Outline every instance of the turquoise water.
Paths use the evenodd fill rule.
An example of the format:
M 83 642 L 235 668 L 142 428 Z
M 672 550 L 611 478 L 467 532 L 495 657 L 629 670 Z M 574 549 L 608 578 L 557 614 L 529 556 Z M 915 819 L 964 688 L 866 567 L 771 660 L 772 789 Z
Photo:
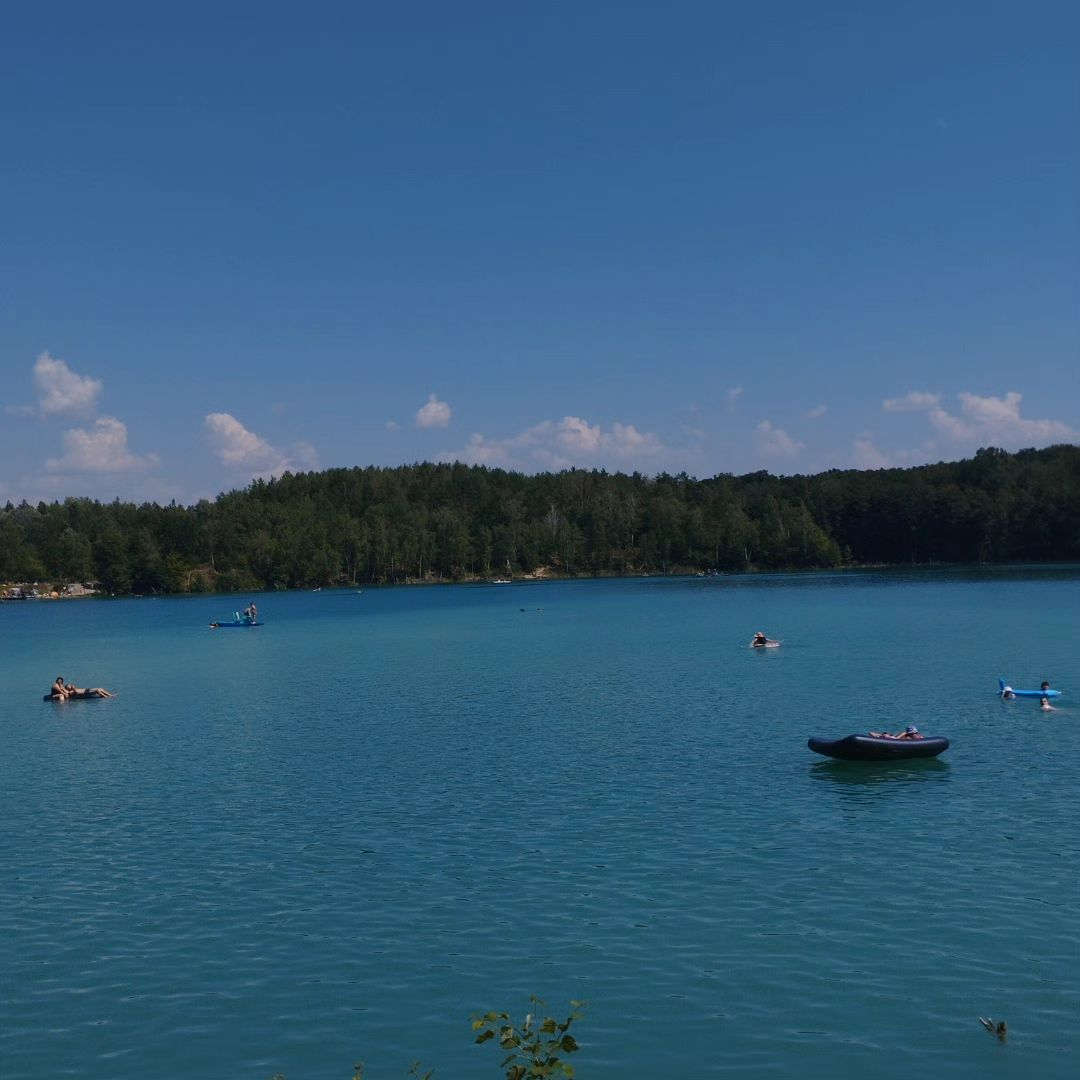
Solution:
M 252 597 L 0 604 L 5 699 L 0 751 L 0 1072 L 4 1079 L 178 1077 L 340 1080 L 362 1059 L 372 1080 L 404 1076 L 415 1058 L 449 1077 L 500 1077 L 498 1049 L 473 1046 L 467 1017 L 480 1009 L 526 1013 L 531 992 L 563 1011 L 571 998 L 588 1000 L 575 1063 L 581 1078 L 1072 1077 L 1080 1052 L 1080 631 L 1080 570 L 1061 568 L 600 581 L 259 595 L 260 629 L 208 630 Z M 942 759 L 890 766 L 833 763 L 806 750 L 806 737 L 909 724 L 953 740 Z M 995 697 L 998 674 L 1025 688 L 1046 679 L 1065 691 L 1053 713 Z M 46 705 L 40 699 L 55 675 L 117 691 L 115 700 Z M 757 628 L 784 640 L 781 649 L 754 652 L 745 646 Z M 980 1013 L 1010 1023 L 1004 1047 L 977 1024 Z

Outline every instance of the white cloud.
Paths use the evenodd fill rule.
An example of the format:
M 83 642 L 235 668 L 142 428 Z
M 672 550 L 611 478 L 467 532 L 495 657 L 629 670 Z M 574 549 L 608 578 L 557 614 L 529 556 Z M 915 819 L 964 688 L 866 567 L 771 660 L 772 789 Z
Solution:
M 902 398 L 884 400 L 883 407 L 888 412 L 925 412 L 927 421 L 938 439 L 951 447 L 951 454 L 972 452 L 981 446 L 992 445 L 1011 450 L 1032 446 L 1044 446 L 1057 442 L 1080 442 L 1080 431 L 1060 420 L 1027 418 L 1021 415 L 1022 394 L 1010 390 L 1003 397 L 985 396 L 964 392 L 957 395 L 960 405 L 959 412 L 949 412 L 941 403 L 941 395 L 922 392 L 910 392 Z M 932 439 L 915 449 L 898 451 L 885 455 L 887 464 L 895 466 L 938 460 L 945 451 L 942 445 Z M 860 435 L 854 444 L 853 460 L 856 465 L 874 460 L 874 453 L 880 453 L 866 437 Z
M 277 452 L 270 444 L 247 429 L 229 413 L 211 413 L 204 418 L 204 425 L 215 451 L 225 464 L 237 467 L 250 465 L 260 467 L 277 456 Z
M 827 411 L 827 405 L 822 404 L 810 409 L 804 413 L 804 417 L 811 419 L 818 419 L 824 416 Z
M 755 442 L 759 451 L 769 457 L 781 457 L 792 458 L 797 456 L 804 448 L 804 444 L 795 440 L 782 429 L 775 427 L 769 420 L 764 420 L 757 425 L 754 434 Z
M 1021 416 L 1020 409 L 1022 394 L 1010 390 L 1003 398 L 991 396 L 985 397 L 965 392 L 958 395 L 961 405 L 959 417 L 939 407 L 932 409 L 928 417 L 935 430 L 956 442 L 983 445 L 997 445 L 1007 448 L 1047 445 L 1057 442 L 1069 442 L 1080 441 L 1080 432 L 1062 421 L 1047 419 L 1031 419 Z
M 632 425 L 624 425 L 618 422 L 613 422 L 611 435 L 604 440 L 618 458 L 626 458 L 642 456 L 651 457 L 665 450 L 660 441 L 653 433 L 641 433 Z
M 127 429 L 125 424 L 114 417 L 102 416 L 95 421 L 92 428 L 77 428 L 66 431 L 63 436 L 64 456 L 47 460 L 45 467 L 48 473 L 74 472 L 109 473 L 138 471 L 153 468 L 159 463 L 155 454 L 140 456 L 131 454 L 127 446 Z
M 955 441 L 962 442 L 969 441 L 976 438 L 975 428 L 960 418 L 950 414 L 938 406 L 930 411 L 929 418 L 932 425 L 937 431 Z
M 585 421 L 576 417 L 566 416 L 558 427 L 558 443 L 569 451 L 580 451 L 586 454 L 593 454 L 600 448 L 603 436 L 599 425 L 591 426 Z
M 854 442 L 852 457 L 852 464 L 859 469 L 873 469 L 888 468 L 894 466 L 894 461 L 874 445 L 868 432 L 857 436 Z
M 728 411 L 733 411 L 737 403 L 739 398 L 743 395 L 744 391 L 742 387 L 736 387 L 726 390 L 726 398 Z
M 647 471 L 660 469 L 671 460 L 671 452 L 654 433 L 638 431 L 634 425 L 614 422 L 609 431 L 577 417 L 567 416 L 561 422 L 544 421 L 516 435 L 502 439 L 490 439 L 480 434 L 473 434 L 464 448 L 439 454 L 440 460 L 480 464 L 523 471 L 555 471 L 572 467 L 614 467 Z
M 43 352 L 38 358 L 34 366 L 34 380 L 38 390 L 40 412 L 46 416 L 90 416 L 96 411 L 97 400 L 103 389 L 102 381 L 73 372 L 63 360 L 55 359 L 47 352 Z
M 429 397 L 428 402 L 418 410 L 415 416 L 415 425 L 420 428 L 444 428 L 448 427 L 452 415 L 450 406 L 445 402 L 439 400 L 433 392 Z
M 285 453 L 247 428 L 229 413 L 210 413 L 204 419 L 204 428 L 212 449 L 227 467 L 259 477 L 277 476 L 287 471 L 295 472 L 318 467 L 317 455 L 313 447 L 305 442 L 296 443 Z
M 883 409 L 888 412 L 905 412 L 930 410 L 939 405 L 942 396 L 937 394 L 913 391 L 900 398 L 887 399 L 882 402 Z
M 385 430 L 390 431 L 395 431 L 399 429 L 400 425 L 396 421 L 391 419 L 386 421 L 385 426 Z

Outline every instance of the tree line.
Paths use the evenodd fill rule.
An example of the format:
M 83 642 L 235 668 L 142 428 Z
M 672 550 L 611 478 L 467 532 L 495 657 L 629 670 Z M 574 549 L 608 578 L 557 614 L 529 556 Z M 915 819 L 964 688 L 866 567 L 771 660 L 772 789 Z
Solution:
M 284 475 L 189 506 L 100 502 L 79 497 L 49 504 L 9 503 L 0 511 L 0 582 L 95 582 L 113 594 L 251 590 L 418 581 L 457 581 L 538 571 L 574 576 L 823 568 L 860 564 L 1080 561 L 1080 446 L 1061 445 L 1039 450 L 980 449 L 972 459 L 903 469 L 833 470 L 816 475 L 724 474 L 701 480 L 683 474 L 650 476 L 578 469 L 532 475 L 464 464 L 418 464 L 393 468 L 363 467 Z

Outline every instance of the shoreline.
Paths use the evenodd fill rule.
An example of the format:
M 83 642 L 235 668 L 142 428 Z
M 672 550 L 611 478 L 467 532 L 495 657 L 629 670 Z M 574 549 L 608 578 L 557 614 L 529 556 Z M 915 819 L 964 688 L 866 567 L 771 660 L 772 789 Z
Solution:
M 923 563 L 865 563 L 828 567 L 801 567 L 708 571 L 685 568 L 627 573 L 565 573 L 548 566 L 507 578 L 485 575 L 465 575 L 455 578 L 405 578 L 401 580 L 380 582 L 371 581 L 278 588 L 257 585 L 249 588 L 220 590 L 207 589 L 111 594 L 103 590 L 83 587 L 83 591 L 74 592 L 51 589 L 47 592 L 37 592 L 40 583 L 0 583 L 0 604 L 50 601 L 136 599 L 170 597 L 216 596 L 327 591 L 350 591 L 399 587 L 435 587 L 461 585 L 486 585 L 501 587 L 550 581 L 627 580 L 646 578 L 699 578 L 703 580 L 797 574 L 832 573 L 851 573 L 893 570 L 997 570 L 1070 568 L 1080 564 L 1056 562 L 993 563 L 970 562 L 964 563 L 931 562 Z M 13 590 L 22 590 L 22 595 L 10 595 Z

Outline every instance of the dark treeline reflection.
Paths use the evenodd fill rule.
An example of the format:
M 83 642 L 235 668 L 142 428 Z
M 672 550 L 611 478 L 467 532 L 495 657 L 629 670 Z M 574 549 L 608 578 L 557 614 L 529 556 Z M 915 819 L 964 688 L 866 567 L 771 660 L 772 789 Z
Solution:
M 684 474 L 650 477 L 574 469 L 554 474 L 529 475 L 461 464 L 420 464 L 395 468 L 354 468 L 284 476 L 187 507 L 69 499 L 61 503 L 8 505 L 0 511 L 0 582 L 97 582 L 110 593 L 221 591 L 418 580 L 454 580 L 537 571 L 581 575 L 831 567 L 848 564 L 1080 561 L 1080 447 L 1064 445 L 1012 454 L 993 448 L 980 450 L 973 459 L 906 469 L 832 471 L 812 476 L 777 477 L 765 472 L 697 480 Z

